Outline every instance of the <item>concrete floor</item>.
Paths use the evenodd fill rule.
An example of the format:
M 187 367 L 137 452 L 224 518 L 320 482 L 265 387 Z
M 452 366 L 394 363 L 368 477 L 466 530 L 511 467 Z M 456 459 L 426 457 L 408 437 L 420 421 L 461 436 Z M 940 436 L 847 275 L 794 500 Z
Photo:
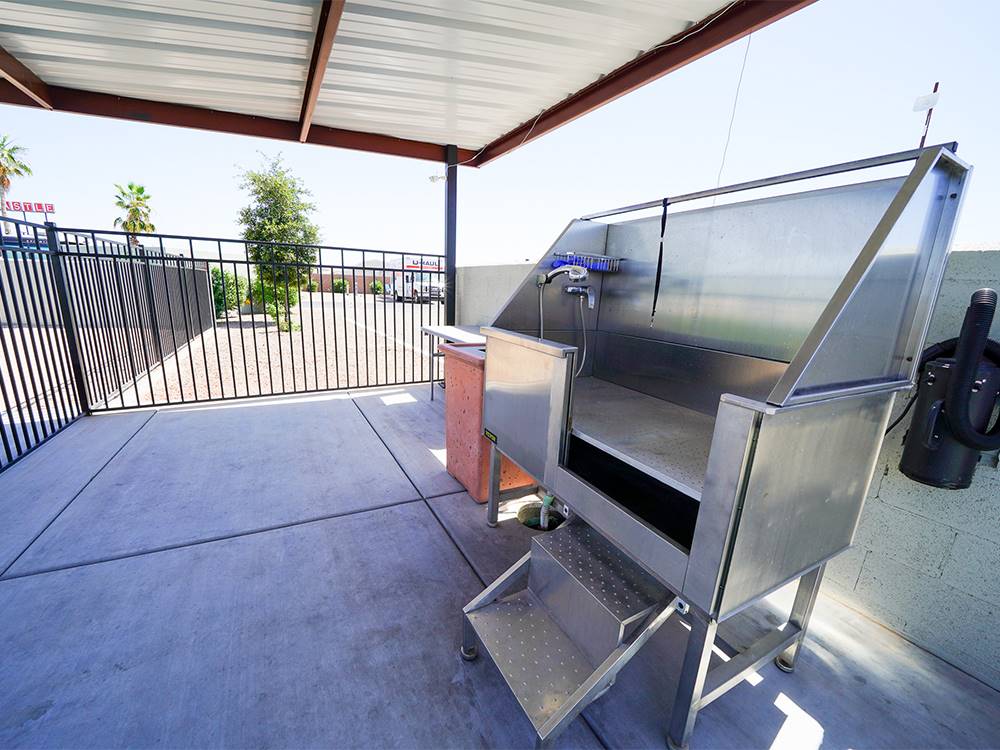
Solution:
M 0 747 L 531 747 L 534 733 L 488 658 L 468 665 L 458 658 L 461 606 L 526 550 L 532 533 L 509 518 L 493 531 L 484 526 L 483 512 L 444 471 L 442 402 L 428 403 L 426 386 L 105 415 L 81 420 L 0 476 L 0 654 Z M 822 594 L 798 670 L 788 676 L 769 666 L 701 713 L 692 748 L 1000 747 L 1000 694 Z M 618 683 L 557 742 L 558 747 L 661 747 L 686 631 L 679 620 L 666 625 L 619 677 Z M 780 616 L 789 592 L 778 592 L 766 604 L 727 623 L 724 636 L 737 647 Z

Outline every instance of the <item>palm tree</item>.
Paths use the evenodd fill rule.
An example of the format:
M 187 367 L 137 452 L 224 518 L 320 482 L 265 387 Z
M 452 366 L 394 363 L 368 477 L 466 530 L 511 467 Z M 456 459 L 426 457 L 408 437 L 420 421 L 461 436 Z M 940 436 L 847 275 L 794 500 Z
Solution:
M 28 165 L 21 160 L 21 156 L 27 150 L 22 147 L 14 144 L 7 135 L 0 137 L 0 215 L 3 219 L 7 219 L 6 198 L 11 185 L 11 178 L 31 175 L 32 171 Z M 1 222 L 3 226 L 3 232 L 7 231 L 6 222 Z
M 151 196 L 146 190 L 144 186 L 129 182 L 126 187 L 116 184 L 116 206 L 120 208 L 125 212 L 124 216 L 115 219 L 114 226 L 121 226 L 129 235 L 130 244 L 137 247 L 139 242 L 135 234 L 142 233 L 155 232 L 155 227 L 150 220 L 151 210 L 149 203 Z

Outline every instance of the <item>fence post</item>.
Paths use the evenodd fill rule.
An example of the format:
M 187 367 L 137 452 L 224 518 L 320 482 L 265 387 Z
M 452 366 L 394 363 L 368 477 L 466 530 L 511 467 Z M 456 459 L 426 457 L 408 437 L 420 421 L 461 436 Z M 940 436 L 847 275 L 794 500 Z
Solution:
M 456 325 L 457 269 L 457 188 L 458 166 L 458 153 L 456 145 L 448 145 L 445 150 L 446 162 L 445 238 L 446 271 L 445 276 L 446 281 L 445 296 L 445 321 L 447 325 Z
M 56 288 L 57 299 L 66 337 L 69 357 L 79 404 L 84 414 L 91 414 L 91 406 L 87 395 L 84 373 L 75 324 L 70 303 L 62 250 L 59 241 L 57 228 L 55 222 L 45 222 L 48 249 Z
M 151 328 L 150 337 L 155 344 L 157 358 L 156 364 L 163 363 L 164 355 L 161 337 L 162 332 L 157 311 L 155 294 L 150 267 L 150 256 L 145 247 L 142 247 L 142 257 L 143 277 L 145 284 L 145 295 L 147 299 L 148 313 Z M 147 371 L 152 382 L 152 364 Z

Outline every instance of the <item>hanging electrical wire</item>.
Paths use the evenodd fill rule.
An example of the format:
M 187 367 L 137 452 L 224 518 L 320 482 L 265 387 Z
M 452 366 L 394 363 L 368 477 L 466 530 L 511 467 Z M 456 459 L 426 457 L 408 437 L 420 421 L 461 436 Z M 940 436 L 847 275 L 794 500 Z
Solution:
M 716 189 L 720 186 L 730 144 L 741 91 L 744 74 L 746 67 L 752 38 L 752 34 L 748 35 L 740 70 L 735 93 L 728 127 L 726 139 L 717 176 Z M 713 206 L 715 205 L 716 195 L 713 199 Z
M 669 40 L 655 46 L 646 51 L 644 54 L 660 49 L 676 45 L 703 31 L 720 18 L 726 14 L 734 7 L 744 1 L 742 0 L 735 0 L 715 14 L 715 16 L 696 26 L 686 34 L 678 38 Z

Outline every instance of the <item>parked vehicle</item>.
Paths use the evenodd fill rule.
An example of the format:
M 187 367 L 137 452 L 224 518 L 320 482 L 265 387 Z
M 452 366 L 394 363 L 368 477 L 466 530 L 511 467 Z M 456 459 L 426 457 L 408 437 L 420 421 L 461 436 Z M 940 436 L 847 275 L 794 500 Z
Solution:
M 407 270 L 397 275 L 392 285 L 392 295 L 397 302 L 406 299 L 418 302 L 437 300 L 443 301 L 445 296 L 444 283 L 438 274 Z

